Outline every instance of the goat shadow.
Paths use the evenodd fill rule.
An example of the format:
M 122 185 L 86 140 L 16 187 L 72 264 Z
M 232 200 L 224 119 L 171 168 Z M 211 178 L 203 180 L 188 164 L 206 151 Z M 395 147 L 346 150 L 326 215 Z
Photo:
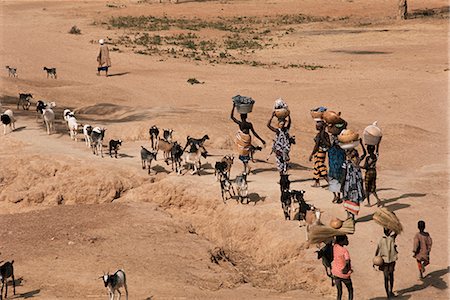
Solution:
M 261 196 L 257 193 L 249 193 L 248 196 L 248 202 L 246 203 L 242 203 L 240 204 L 246 205 L 251 203 L 252 201 L 255 206 L 260 201 L 264 202 L 266 198 L 266 196 Z M 240 203 L 239 197 L 237 194 L 229 199 L 230 200 L 232 199 L 237 201 L 237 203 Z
M 24 130 L 25 128 L 26 130 L 26 126 L 22 126 L 17 128 L 16 128 L 12 131 L 15 132 L 20 132 Z
M 151 167 L 151 170 L 155 171 L 157 173 L 162 173 L 160 172 L 164 173 L 169 174 L 172 172 L 166 170 L 163 166 L 158 165 L 154 165 L 156 166 Z
M 122 153 L 118 153 L 118 157 L 123 158 L 134 158 L 135 156 L 130 155 Z
M 35 290 L 34 290 L 24 293 L 18 294 L 14 297 L 19 298 L 23 298 L 25 299 L 32 298 L 36 295 L 40 293 L 41 290 L 39 289 Z

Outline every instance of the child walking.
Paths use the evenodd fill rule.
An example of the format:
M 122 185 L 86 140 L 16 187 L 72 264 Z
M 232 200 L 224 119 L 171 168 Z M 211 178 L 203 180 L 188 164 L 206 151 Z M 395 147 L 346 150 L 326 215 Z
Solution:
M 423 278 L 423 274 L 425 271 L 425 266 L 429 265 L 430 259 L 430 254 L 432 245 L 432 241 L 431 237 L 429 233 L 425 232 L 425 222 L 421 220 L 418 223 L 418 227 L 419 231 L 414 238 L 413 253 L 414 253 L 413 257 L 416 258 L 419 271 L 419 275 L 422 280 Z

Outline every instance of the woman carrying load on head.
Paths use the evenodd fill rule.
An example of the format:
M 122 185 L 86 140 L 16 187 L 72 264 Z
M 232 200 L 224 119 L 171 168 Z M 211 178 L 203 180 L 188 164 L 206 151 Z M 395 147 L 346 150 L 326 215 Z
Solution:
M 331 135 L 330 140 L 331 147 L 328 149 L 328 153 L 329 167 L 328 174 L 329 190 L 334 193 L 333 203 L 343 203 L 340 196 L 340 192 L 341 188 L 340 183 L 343 177 L 343 171 L 342 167 L 345 161 L 345 151 L 338 144 L 337 135 Z
M 271 117 L 267 124 L 269 129 L 276 133 L 276 135 L 273 146 L 273 152 L 275 153 L 277 165 L 277 168 L 281 176 L 282 175 L 287 174 L 288 164 L 290 160 L 289 154 L 291 145 L 291 139 L 289 134 L 289 130 L 291 126 L 291 118 L 289 114 L 285 119 L 279 122 L 279 128 L 275 128 L 270 124 L 275 116 L 275 112 L 273 112 Z
M 383 205 L 377 194 L 376 189 L 376 184 L 377 174 L 376 165 L 378 160 L 379 152 L 379 143 L 377 146 L 373 145 L 367 145 L 368 156 L 366 158 L 366 152 L 363 145 L 363 150 L 364 152 L 361 158 L 361 161 L 365 160 L 362 168 L 366 170 L 364 179 L 366 195 L 368 203 L 367 206 L 371 206 L 369 197 L 371 193 L 374 195 L 377 201 L 377 207 L 383 206 Z
M 235 143 L 236 143 L 239 155 L 239 159 L 243 162 L 244 166 L 244 173 L 249 174 L 248 162 L 251 160 L 250 153 L 252 145 L 251 142 L 251 138 L 250 131 L 257 138 L 261 141 L 264 146 L 266 143 L 255 131 L 253 127 L 252 123 L 247 121 L 247 114 L 240 114 L 241 120 L 240 121 L 234 117 L 234 113 L 236 105 L 234 103 L 231 113 L 231 118 L 235 123 L 239 125 L 239 130 L 236 134 L 236 138 Z
M 331 145 L 329 136 L 325 130 L 326 127 L 324 121 L 316 121 L 316 128 L 318 132 L 315 138 L 314 137 L 315 144 L 314 148 L 309 158 L 309 162 L 310 161 L 314 160 L 314 178 L 315 182 L 311 187 L 320 187 L 320 179 L 325 179 L 328 183 L 328 179 L 327 168 L 325 162 L 326 158 L 326 154 Z
M 354 219 L 359 212 L 360 208 L 360 203 L 365 199 L 365 195 L 363 179 L 362 174 L 360 167 L 360 158 L 357 149 L 350 149 L 346 151 L 346 160 L 342 166 L 343 171 L 343 175 L 341 181 L 341 191 L 343 195 L 344 207 L 347 212 L 348 216 Z M 359 140 L 362 146 L 362 139 Z

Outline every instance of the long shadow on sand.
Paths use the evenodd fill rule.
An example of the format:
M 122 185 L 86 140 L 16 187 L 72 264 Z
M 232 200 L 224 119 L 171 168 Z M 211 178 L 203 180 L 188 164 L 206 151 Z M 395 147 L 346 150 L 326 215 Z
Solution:
M 38 294 L 39 294 L 41 290 L 39 289 L 35 290 L 34 290 L 24 293 L 18 294 L 14 297 L 17 298 L 23 298 L 25 299 L 32 298 Z
M 118 73 L 108 74 L 107 78 L 108 77 L 121 76 L 129 74 L 131 72 L 120 72 L 122 73 Z
M 443 278 L 446 274 L 450 273 L 450 267 L 448 267 L 443 269 L 431 272 L 424 277 L 421 284 L 416 284 L 408 288 L 397 291 L 398 296 L 402 296 L 409 293 L 416 292 L 422 290 L 431 286 L 440 290 L 444 290 L 448 288 L 448 286 L 447 282 L 445 282 Z M 398 299 L 400 298 L 395 298 Z
M 418 197 L 422 197 L 426 196 L 426 194 L 418 193 L 407 193 L 400 196 L 388 199 L 383 200 L 384 205 L 385 204 L 389 203 L 405 198 L 414 197 L 414 198 Z M 391 212 L 409 207 L 410 207 L 410 204 L 407 204 L 395 203 L 384 207 L 386 207 Z M 371 214 L 366 216 L 356 219 L 356 222 L 367 222 L 373 220 L 373 215 L 375 214 Z

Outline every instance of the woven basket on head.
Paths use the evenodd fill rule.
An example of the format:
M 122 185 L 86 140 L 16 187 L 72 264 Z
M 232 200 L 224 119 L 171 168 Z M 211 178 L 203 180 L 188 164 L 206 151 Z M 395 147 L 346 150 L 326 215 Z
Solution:
M 311 226 L 308 237 L 308 241 L 312 244 L 315 244 L 328 241 L 332 239 L 334 236 L 341 235 L 345 235 L 347 234 L 341 231 L 327 226 L 321 225 Z
M 400 234 L 403 230 L 402 224 L 396 215 L 385 208 L 381 208 L 377 211 L 376 211 L 373 217 L 373 220 L 378 224 L 393 231 L 397 234 Z
M 353 219 L 352 218 L 348 218 L 343 222 L 342 227 L 338 230 L 341 232 L 345 234 L 353 234 L 355 231 L 355 223 Z

